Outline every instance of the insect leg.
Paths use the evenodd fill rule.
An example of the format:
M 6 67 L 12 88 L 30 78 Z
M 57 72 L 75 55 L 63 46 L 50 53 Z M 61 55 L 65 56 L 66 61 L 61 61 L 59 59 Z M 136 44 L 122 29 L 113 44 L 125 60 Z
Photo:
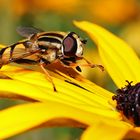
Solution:
M 86 59 L 83 57 L 83 58 L 86 62 L 88 64 L 80 64 L 74 63 L 70 63 L 69 66 L 74 67 L 79 71 L 82 71 L 78 68 L 81 68 L 78 66 L 82 66 L 87 67 L 87 66 L 93 68 L 97 67 L 101 69 L 103 71 L 104 71 L 104 67 L 103 66 L 98 64 L 94 64 L 90 62 Z
M 104 67 L 103 66 L 98 64 L 94 64 L 90 62 L 85 58 L 83 56 L 84 61 L 85 60 L 87 64 L 82 64 L 79 66 L 88 66 L 92 68 L 98 67 L 99 68 L 103 71 L 104 71 Z
M 41 68 L 45 74 L 46 74 L 48 79 L 52 84 L 53 88 L 55 92 L 57 91 L 54 83 L 51 76 L 50 75 L 47 71 L 44 66 L 47 64 L 42 60 L 44 59 L 40 59 L 40 63 L 39 63 Z

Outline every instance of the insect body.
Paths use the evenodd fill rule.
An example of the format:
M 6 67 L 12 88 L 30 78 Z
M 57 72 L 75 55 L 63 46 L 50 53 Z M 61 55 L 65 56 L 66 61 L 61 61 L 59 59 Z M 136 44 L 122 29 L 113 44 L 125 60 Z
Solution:
M 83 66 L 98 67 L 102 69 L 103 69 L 103 66 L 95 64 L 92 64 L 83 57 L 83 53 L 84 45 L 86 42 L 86 40 L 82 40 L 76 33 L 72 32 L 67 33 L 65 32 L 47 32 L 41 31 L 35 28 L 25 27 L 21 27 L 23 28 L 18 28 L 17 31 L 20 35 L 26 38 L 25 40 L 21 41 L 18 42 L 10 46 L 4 48 L 0 50 L 0 67 L 7 64 L 12 62 L 19 63 L 35 64 L 39 64 L 42 69 L 46 74 L 49 80 L 52 84 L 55 92 L 57 90 L 56 89 L 51 77 L 45 68 L 45 65 L 50 64 L 57 60 L 61 62 L 66 66 L 75 66 L 78 71 L 82 71 L 81 70 L 78 64 L 77 66 L 76 60 L 84 59 L 84 60 L 88 63 Z

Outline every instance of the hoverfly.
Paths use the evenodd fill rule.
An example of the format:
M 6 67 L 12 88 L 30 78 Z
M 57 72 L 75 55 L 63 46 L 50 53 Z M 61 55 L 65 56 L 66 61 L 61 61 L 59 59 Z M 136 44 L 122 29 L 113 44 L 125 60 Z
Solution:
M 21 41 L 18 42 L 10 46 L 1 49 L 0 52 L 0 67 L 3 67 L 2 66 L 13 62 L 17 63 L 38 64 L 39 64 L 41 68 L 45 73 L 47 76 L 49 81 L 52 83 L 54 91 L 56 91 L 56 89 L 53 81 L 51 77 L 45 68 L 45 66 L 52 63 L 57 60 L 61 62 L 64 66 L 73 67 L 75 67 L 78 71 L 82 71 L 81 70 L 79 66 L 76 62 L 77 62 L 77 60 L 83 59 L 88 63 L 83 65 L 84 66 L 94 67 L 98 67 L 103 70 L 103 66 L 101 65 L 96 64 L 92 64 L 87 60 L 83 57 L 83 53 L 84 45 L 86 44 L 86 40 L 82 40 L 75 32 L 45 32 L 32 27 L 19 27 L 18 29 L 17 27 L 17 32 L 22 36 L 26 38 L 25 40 Z M 31 56 L 34 56 L 34 59 L 30 59 Z

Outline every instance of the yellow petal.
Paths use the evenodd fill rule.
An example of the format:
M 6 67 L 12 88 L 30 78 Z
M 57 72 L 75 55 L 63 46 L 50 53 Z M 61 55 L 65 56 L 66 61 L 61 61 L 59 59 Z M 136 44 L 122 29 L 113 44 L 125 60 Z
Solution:
M 58 91 L 56 92 L 53 91 L 51 83 L 46 79 L 45 75 L 41 73 L 36 71 L 26 70 L 18 67 L 14 69 L 13 70 L 14 66 L 12 66 L 12 68 L 7 71 L 6 72 L 6 67 L 2 69 L 4 70 L 5 69 L 4 73 L 9 76 L 15 80 L 0 80 L 0 91 L 4 91 L 0 93 L 0 97 L 1 96 L 7 92 L 11 92 L 21 96 L 30 98 L 31 99 L 43 102 L 53 101 L 62 103 L 66 105 L 69 105 L 78 109 L 79 109 L 93 113 L 95 113 L 104 117 L 117 119 L 118 120 L 122 119 L 121 115 L 118 112 L 114 111 L 113 107 L 109 102 L 110 98 L 103 98 L 103 96 L 99 95 L 105 93 L 103 94 L 109 93 L 105 90 L 101 89 L 97 86 L 97 90 L 95 84 L 93 88 L 93 92 L 87 90 L 81 87 L 76 86 L 70 83 L 68 83 L 63 80 L 52 77 Z M 5 97 L 8 94 L 6 93 Z M 73 81 L 76 82 L 78 81 Z
M 108 102 L 111 98 L 113 94 L 93 84 L 88 86 L 86 85 L 84 88 L 84 82 L 80 82 L 76 80 L 69 77 L 68 81 L 71 81 L 79 85 L 76 86 L 73 84 L 66 82 L 63 80 L 53 77 L 52 77 L 54 81 L 56 87 L 58 91 L 56 94 L 54 93 L 53 92 L 52 86 L 50 82 L 46 79 L 46 76 L 42 73 L 36 71 L 26 70 L 21 68 L 17 68 L 13 66 L 11 68 L 8 66 L 2 68 L 2 72 L 7 75 L 13 79 L 20 81 L 24 81 L 22 82 L 25 83 L 31 84 L 35 88 L 39 87 L 37 88 L 41 90 L 46 94 L 38 94 L 38 99 L 40 101 L 47 101 L 48 99 L 50 100 L 64 102 L 74 104 L 72 103 L 77 103 L 91 105 L 97 106 L 101 108 L 111 109 L 112 107 Z M 22 93 L 24 96 L 36 97 L 37 95 L 33 96 L 35 92 L 29 91 L 31 92 L 30 94 L 26 93 L 23 94 L 23 91 Z M 14 69 L 12 71 L 12 68 L 16 68 Z M 67 78 L 66 75 L 65 75 L 66 79 Z M 105 96 L 108 95 L 107 97 Z M 49 87 L 49 91 L 48 89 Z M 39 97 L 40 95 L 40 99 Z
M 33 103 L 20 105 L 13 107 L 0 111 L 0 121 L 1 119 L 0 128 L 0 139 L 4 139 L 17 134 L 38 126 L 45 123 L 48 126 L 55 126 L 62 125 L 66 126 L 67 125 L 77 127 L 85 127 L 101 121 L 105 121 L 115 122 L 115 120 L 113 119 L 108 119 L 96 114 L 85 111 L 72 107 L 68 105 L 49 101 L 45 103 Z M 126 124 L 124 125 L 128 127 Z
M 140 138 L 140 127 L 136 127 L 132 129 L 130 129 L 130 132 L 129 130 L 125 137 L 125 139 L 130 139 L 139 140 Z
M 100 139 L 105 140 L 122 140 L 125 136 L 129 130 L 131 130 L 132 127 L 130 126 L 131 127 L 121 124 L 120 126 L 120 122 L 114 122 L 114 124 L 112 125 L 101 122 L 100 123 L 92 126 L 87 129 L 83 134 L 81 140 L 96 140 Z M 131 138 L 130 136 L 129 138 Z
M 83 21 L 81 22 L 74 22 L 76 26 L 88 33 L 88 34 L 98 46 L 99 52 L 105 68 L 108 72 L 118 87 L 120 88 L 126 84 L 125 81 L 125 80 L 132 81 L 135 83 L 139 82 L 140 80 L 140 76 L 139 72 L 140 68 L 140 64 L 139 59 L 131 47 L 122 40 L 103 28 L 95 24 L 89 22 Z

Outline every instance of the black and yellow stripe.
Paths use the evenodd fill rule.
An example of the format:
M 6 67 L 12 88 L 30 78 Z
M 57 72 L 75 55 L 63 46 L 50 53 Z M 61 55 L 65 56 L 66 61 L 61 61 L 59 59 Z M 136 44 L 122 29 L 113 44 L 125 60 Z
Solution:
M 30 39 L 26 39 L 22 41 L 16 43 L 12 45 L 1 49 L 0 52 L 0 68 L 3 65 L 13 62 L 19 61 L 20 63 L 20 59 L 24 58 L 41 51 L 40 49 L 45 49 L 46 51 L 49 47 L 51 45 L 55 47 L 57 46 L 61 46 L 64 36 L 65 38 L 66 33 L 64 32 L 40 32 L 42 33 L 38 33 L 36 34 L 37 38 L 36 41 L 38 45 L 38 48 L 35 49 L 37 50 L 31 51 L 30 52 L 30 47 L 29 43 L 31 43 Z M 22 49 L 23 50 L 18 52 L 17 50 L 21 49 L 20 47 L 22 46 Z M 28 51 L 25 50 L 29 49 Z M 21 61 L 22 63 L 22 60 Z

